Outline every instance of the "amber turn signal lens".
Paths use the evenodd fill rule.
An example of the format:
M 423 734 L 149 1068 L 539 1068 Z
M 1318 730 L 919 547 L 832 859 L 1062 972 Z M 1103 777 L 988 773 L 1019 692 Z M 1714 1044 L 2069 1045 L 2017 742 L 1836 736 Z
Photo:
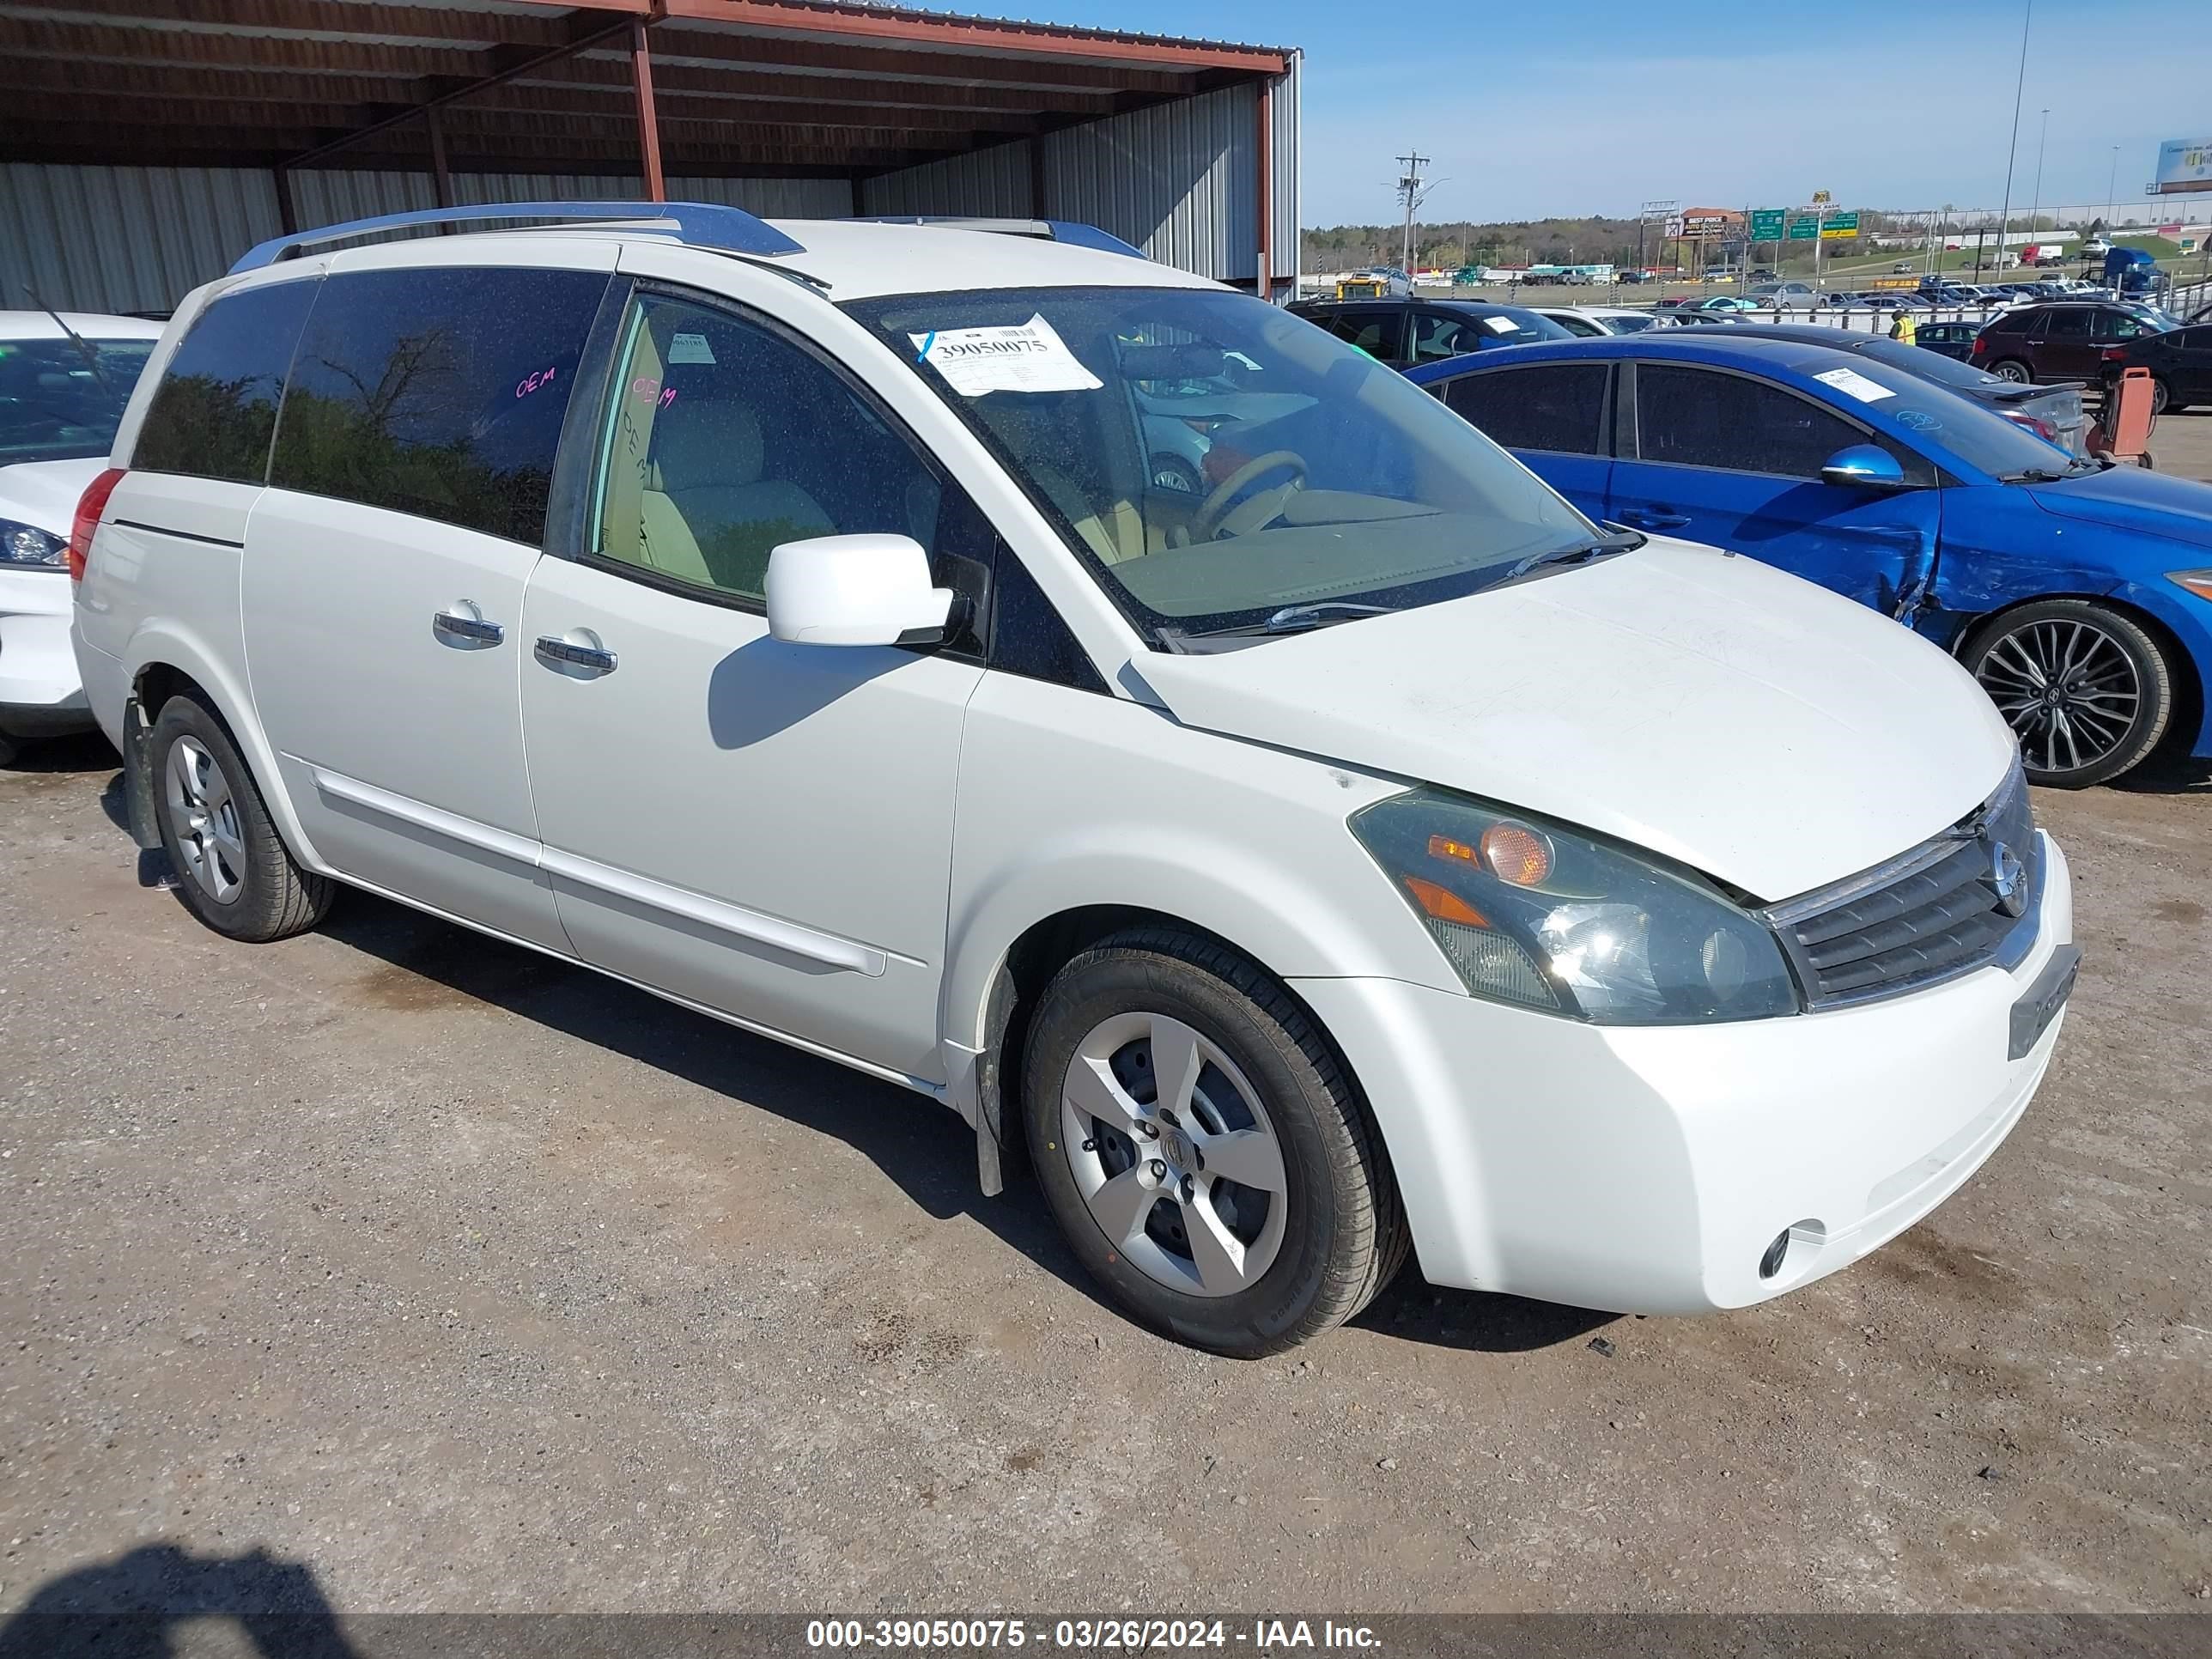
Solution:
M 1479 853 L 1474 847 L 1437 835 L 1431 835 L 1427 841 L 1427 852 L 1433 857 L 1455 859 L 1474 863 L 1480 863 Z
M 2201 598 L 2212 599 L 2212 570 L 2195 570 L 2168 573 L 2168 579 Z M 1431 839 L 1431 850 L 1434 851 L 1434 838 Z
M 1533 886 L 1545 880 L 1553 872 L 1553 857 L 1549 843 L 1535 832 L 1517 823 L 1499 823 L 1486 829 L 1480 840 L 1482 860 L 1498 878 L 1514 885 Z
M 1486 917 L 1452 892 L 1435 884 L 1419 878 L 1407 877 L 1406 884 L 1425 912 L 1436 919 L 1486 930 L 1491 925 Z

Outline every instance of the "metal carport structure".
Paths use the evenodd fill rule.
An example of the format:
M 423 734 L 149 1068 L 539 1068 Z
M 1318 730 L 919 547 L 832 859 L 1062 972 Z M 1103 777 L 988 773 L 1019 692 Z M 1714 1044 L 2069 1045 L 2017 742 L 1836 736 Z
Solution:
M 1097 224 L 1167 262 L 1279 297 L 1295 287 L 1297 249 L 1297 52 L 815 0 L 0 0 L 0 306 L 22 304 L 27 287 L 48 303 L 95 310 L 162 310 L 254 241 L 289 230 L 406 208 L 555 198 L 699 199 L 798 218 L 909 213 L 1074 219 Z

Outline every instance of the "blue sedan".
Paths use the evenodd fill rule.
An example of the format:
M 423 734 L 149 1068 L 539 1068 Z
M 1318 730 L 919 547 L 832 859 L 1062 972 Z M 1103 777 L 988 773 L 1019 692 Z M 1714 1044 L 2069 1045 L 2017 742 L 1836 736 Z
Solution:
M 1414 368 L 1408 374 L 1522 459 L 1593 519 L 1711 544 L 1761 559 L 1879 609 L 1957 654 L 2018 732 L 2030 777 L 2043 784 L 2077 787 L 2120 776 L 2161 745 L 2212 757 L 2204 692 L 2212 663 L 2212 486 L 2072 458 L 2050 443 L 1941 386 L 1863 356 L 1795 340 L 1761 340 L 1752 330 L 1711 330 L 1528 345 Z

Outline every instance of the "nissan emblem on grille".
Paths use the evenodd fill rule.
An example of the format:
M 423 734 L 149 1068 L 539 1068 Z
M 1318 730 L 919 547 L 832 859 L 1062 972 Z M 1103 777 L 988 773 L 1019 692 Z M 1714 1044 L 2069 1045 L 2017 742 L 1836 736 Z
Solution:
M 2024 867 L 2017 855 L 2002 841 L 1990 843 L 1990 872 L 1985 880 L 1996 899 L 1998 907 L 2007 916 L 2017 918 L 2025 914 L 2027 896 Z

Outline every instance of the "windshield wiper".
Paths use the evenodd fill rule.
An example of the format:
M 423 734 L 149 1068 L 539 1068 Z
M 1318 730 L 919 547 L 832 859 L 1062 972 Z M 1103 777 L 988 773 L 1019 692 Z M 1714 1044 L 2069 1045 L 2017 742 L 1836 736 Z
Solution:
M 1490 586 L 1495 586 L 1517 579 L 1545 566 L 1581 563 L 1636 550 L 1645 544 L 1649 538 L 1635 531 L 1624 531 L 1617 534 L 1529 555 L 1514 563 Z
M 1214 629 L 1191 631 L 1163 628 L 1159 632 L 1166 639 L 1206 639 L 1253 635 L 1270 635 L 1297 633 L 1363 617 L 1391 613 L 1401 607 L 1334 600 L 1328 600 L 1281 608 L 1262 621 Z
M 2072 469 L 2063 471 L 2054 471 L 2043 468 L 2031 468 L 2011 473 L 2000 475 L 2000 482 L 2009 483 L 2044 483 L 2062 481 L 2076 474 Z

